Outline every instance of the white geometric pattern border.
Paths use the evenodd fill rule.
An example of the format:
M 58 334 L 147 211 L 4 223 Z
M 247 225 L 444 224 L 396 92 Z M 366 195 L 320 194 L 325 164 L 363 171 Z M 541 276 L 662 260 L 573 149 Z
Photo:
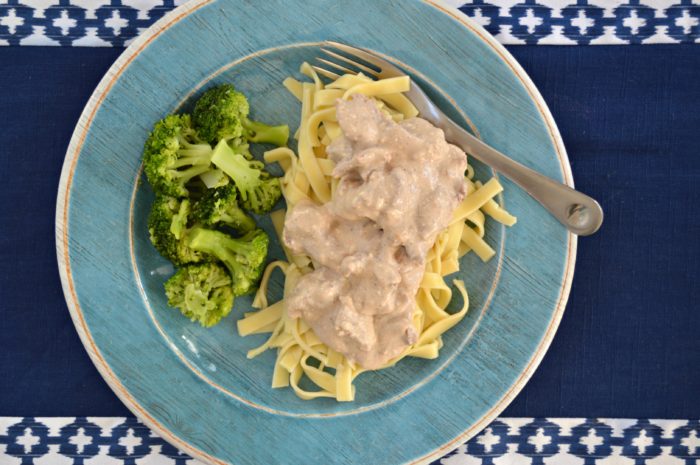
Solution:
M 499 418 L 469 441 L 432 464 L 435 465 L 697 465 L 700 458 L 700 420 L 675 420 L 552 418 Z M 199 465 L 196 461 L 153 434 L 148 428 L 133 418 L 97 417 L 0 417 L 0 465 Z
M 700 43 L 700 0 L 470 0 L 445 0 L 483 26 L 503 44 L 588 45 L 678 43 Z M 161 17 L 186 0 L 0 0 L 0 45 L 99 46 L 127 46 L 135 37 Z

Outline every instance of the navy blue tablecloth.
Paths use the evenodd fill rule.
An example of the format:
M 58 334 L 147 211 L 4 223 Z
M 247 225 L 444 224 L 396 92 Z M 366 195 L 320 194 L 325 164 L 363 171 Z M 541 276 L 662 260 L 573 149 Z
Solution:
M 700 418 L 700 216 L 697 209 L 700 198 L 700 45 L 664 46 L 565 47 L 519 46 L 510 48 L 542 92 L 557 121 L 569 153 L 577 187 L 599 199 L 606 212 L 606 221 L 598 235 L 579 240 L 578 260 L 571 297 L 560 328 L 539 370 L 504 415 L 512 416 Z M 120 53 L 118 49 L 0 47 L 0 312 L 0 416 L 118 416 L 130 414 L 99 377 L 76 335 L 64 302 L 56 265 L 54 238 L 54 210 L 59 173 L 73 126 L 98 80 Z

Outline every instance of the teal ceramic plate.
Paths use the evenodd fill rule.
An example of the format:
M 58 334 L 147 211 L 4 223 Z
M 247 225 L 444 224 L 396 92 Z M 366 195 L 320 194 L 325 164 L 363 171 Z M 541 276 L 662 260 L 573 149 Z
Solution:
M 299 106 L 280 84 L 287 75 L 298 75 L 299 64 L 316 56 L 319 41 L 330 39 L 375 50 L 405 67 L 444 109 L 501 151 L 547 175 L 572 184 L 569 164 L 554 122 L 537 90 L 513 58 L 484 31 L 453 9 L 432 0 L 370 1 L 272 0 L 257 2 L 238 0 L 192 0 L 163 18 L 134 42 L 108 71 L 83 112 L 69 147 L 62 174 L 57 206 L 57 255 L 67 303 L 82 341 L 99 371 L 121 400 L 156 433 L 191 455 L 208 462 L 242 464 L 392 464 L 425 463 L 450 451 L 484 427 L 510 402 L 532 374 L 551 341 L 562 314 L 573 275 L 576 240 L 524 192 L 503 178 L 505 206 L 520 219 L 512 230 L 490 223 L 486 236 L 498 254 L 488 265 L 466 256 L 459 274 L 470 290 L 471 308 L 468 317 L 448 333 L 439 360 L 405 360 L 393 369 L 362 375 L 357 382 L 357 400 L 349 404 L 327 400 L 301 401 L 288 390 L 271 390 L 270 383 L 274 354 L 269 353 L 251 361 L 245 358 L 246 350 L 261 343 L 262 337 L 239 338 L 234 326 L 251 299 L 238 299 L 232 315 L 214 329 L 202 329 L 167 307 L 161 285 L 172 269 L 150 246 L 145 222 L 152 194 L 140 175 L 140 152 L 151 125 L 166 114 L 186 105 L 208 84 L 231 81 L 249 97 L 255 119 L 298 124 Z M 486 167 L 476 164 L 477 174 L 485 179 L 493 173 Z M 281 257 L 279 244 L 272 245 L 272 257 Z M 271 287 L 280 295 L 279 281 Z M 261 222 L 271 232 L 270 222 Z

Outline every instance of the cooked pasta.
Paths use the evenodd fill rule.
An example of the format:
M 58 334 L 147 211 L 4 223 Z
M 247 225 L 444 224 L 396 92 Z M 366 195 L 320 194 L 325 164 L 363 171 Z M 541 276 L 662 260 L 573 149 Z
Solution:
M 382 113 L 397 122 L 417 116 L 417 110 L 403 94 L 410 86 L 409 76 L 375 81 L 361 74 L 346 74 L 325 85 L 311 67 L 305 62 L 300 71 L 312 81 L 301 82 L 290 77 L 283 84 L 301 103 L 301 124 L 295 136 L 298 142 L 297 154 L 288 148 L 278 148 L 265 153 L 265 162 L 277 162 L 285 172 L 281 180 L 282 189 L 289 211 L 303 199 L 323 205 L 333 197 L 337 182 L 332 175 L 334 164 L 326 155 L 326 147 L 342 134 L 336 115 L 335 102 L 358 93 L 373 98 Z M 263 333 L 271 333 L 264 344 L 248 352 L 248 358 L 252 358 L 267 350 L 277 350 L 277 356 L 272 375 L 272 388 L 291 387 L 299 397 L 306 400 L 321 397 L 333 398 L 339 401 L 352 401 L 356 395 L 353 380 L 365 370 L 323 343 L 302 319 L 288 317 L 284 299 L 274 303 L 268 302 L 267 291 L 273 270 L 280 270 L 285 275 L 284 296 L 288 296 L 301 276 L 313 270 L 312 260 L 306 255 L 294 254 L 285 247 L 286 260 L 270 263 L 264 273 L 252 306 L 259 310 L 245 314 L 237 323 L 240 336 Z M 517 220 L 498 204 L 494 198 L 504 189 L 495 177 L 484 184 L 474 179 L 474 170 L 469 165 L 465 178 L 467 195 L 455 211 L 448 227 L 439 234 L 427 257 L 425 271 L 416 296 L 413 323 L 418 335 L 417 341 L 379 369 L 392 366 L 404 357 L 437 358 L 442 345 L 442 334 L 458 323 L 466 314 L 469 304 L 467 292 L 461 279 L 452 282 L 462 298 L 464 304 L 458 312 L 451 314 L 445 311 L 453 296 L 453 291 L 446 281 L 447 276 L 459 270 L 459 258 L 472 251 L 483 261 L 489 260 L 496 253 L 484 239 L 486 216 L 508 226 L 514 225 Z M 286 211 L 280 210 L 272 213 L 272 222 L 281 241 Z M 312 390 L 303 389 L 299 384 L 304 376 L 316 387 Z

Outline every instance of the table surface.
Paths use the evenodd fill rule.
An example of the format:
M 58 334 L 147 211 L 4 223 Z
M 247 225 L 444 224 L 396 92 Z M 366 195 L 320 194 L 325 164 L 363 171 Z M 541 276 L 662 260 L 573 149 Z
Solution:
M 601 232 L 579 241 L 577 265 L 569 304 L 553 344 L 531 381 L 506 411 L 505 416 L 700 418 L 700 319 L 698 275 L 700 271 L 700 217 L 694 210 L 700 199 L 700 45 L 658 46 L 563 47 L 517 46 L 509 48 L 537 84 L 557 121 L 569 154 L 577 187 L 599 200 L 607 214 Z M 93 88 L 122 50 L 93 48 L 0 47 L 0 172 L 6 175 L 0 186 L 0 375 L 0 416 L 117 416 L 130 414 L 98 375 L 77 337 L 64 302 L 55 259 L 54 212 L 58 181 L 65 151 L 75 123 Z

